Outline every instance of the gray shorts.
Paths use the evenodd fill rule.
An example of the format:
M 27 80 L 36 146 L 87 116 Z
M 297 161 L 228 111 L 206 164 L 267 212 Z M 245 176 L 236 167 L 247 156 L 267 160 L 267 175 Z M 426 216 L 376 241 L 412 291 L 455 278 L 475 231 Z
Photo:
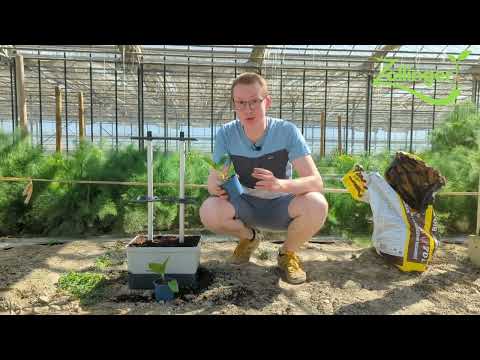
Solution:
M 243 194 L 231 202 L 235 209 L 235 218 L 241 220 L 246 226 L 268 230 L 277 231 L 287 230 L 290 223 L 293 219 L 288 215 L 288 207 L 291 201 L 295 196 L 292 194 L 285 195 L 274 199 L 264 199 L 248 195 L 249 194 Z

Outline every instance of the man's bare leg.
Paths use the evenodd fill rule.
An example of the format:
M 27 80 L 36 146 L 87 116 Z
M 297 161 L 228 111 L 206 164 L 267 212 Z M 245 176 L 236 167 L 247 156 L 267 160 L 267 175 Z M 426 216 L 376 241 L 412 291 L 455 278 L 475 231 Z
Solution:
M 250 239 L 253 237 L 253 233 L 251 229 L 245 226 L 243 222 L 237 219 L 234 219 L 235 215 L 235 210 L 232 204 L 226 200 L 218 197 L 209 197 L 202 205 L 199 211 L 201 220 L 204 226 L 211 231 L 215 233 L 233 236 L 243 240 L 245 238 Z
M 311 192 L 294 198 L 289 205 L 289 214 L 293 219 L 290 223 L 287 233 L 287 239 L 280 250 L 277 259 L 278 265 L 285 275 L 285 280 L 292 284 L 300 284 L 306 281 L 306 274 L 301 265 L 299 257 L 295 254 L 305 242 L 309 241 L 312 237 L 324 224 L 328 210 L 328 205 L 324 196 L 320 193 Z
M 325 198 L 321 193 L 312 192 L 294 198 L 289 205 L 289 214 L 293 219 L 290 224 L 287 231 L 287 239 L 284 243 L 282 249 L 283 251 L 297 252 L 303 244 L 311 240 L 312 236 L 318 232 L 325 222 L 328 211 L 328 204 Z

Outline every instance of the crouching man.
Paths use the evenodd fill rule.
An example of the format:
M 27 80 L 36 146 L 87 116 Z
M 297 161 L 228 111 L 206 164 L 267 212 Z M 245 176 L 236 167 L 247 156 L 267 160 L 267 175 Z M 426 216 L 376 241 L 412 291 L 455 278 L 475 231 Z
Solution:
M 213 159 L 217 164 L 225 153 L 229 155 L 245 193 L 234 199 L 229 199 L 227 194 L 219 185 L 219 172 L 212 170 L 208 178 L 208 191 L 212 196 L 205 200 L 200 209 L 200 218 L 205 227 L 215 233 L 229 235 L 239 238 L 239 242 L 230 260 L 234 264 L 247 263 L 262 239 L 259 229 L 275 231 L 287 230 L 287 239 L 279 250 L 277 259 L 279 268 L 283 271 L 285 280 L 292 284 L 299 284 L 306 281 L 306 275 L 297 253 L 301 246 L 312 238 L 323 226 L 328 212 L 328 204 L 323 194 L 323 181 L 310 154 L 310 150 L 298 128 L 291 122 L 265 116 L 272 103 L 265 78 L 253 73 L 243 73 L 232 83 L 231 94 L 234 108 L 238 118 L 224 125 L 217 133 Z M 300 178 L 292 179 L 293 168 L 298 174 Z

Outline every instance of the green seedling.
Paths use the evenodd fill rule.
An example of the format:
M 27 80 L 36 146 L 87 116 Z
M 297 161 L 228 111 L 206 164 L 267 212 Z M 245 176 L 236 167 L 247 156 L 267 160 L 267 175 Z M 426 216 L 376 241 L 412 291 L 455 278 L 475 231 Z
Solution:
M 162 263 L 149 263 L 148 265 L 150 270 L 160 275 L 161 279 L 161 283 L 164 284 L 166 283 L 165 275 L 166 269 L 167 264 L 169 260 L 168 256 L 167 259 Z M 167 284 L 172 292 L 176 293 L 179 291 L 178 284 L 177 280 L 174 279 L 169 281 L 168 280 Z
M 223 155 L 218 164 L 216 163 L 212 160 L 208 158 L 206 160 L 213 169 L 220 173 L 221 181 L 225 181 L 236 173 L 233 165 L 228 154 L 224 154 L 226 155 Z
M 103 295 L 106 278 L 104 275 L 90 272 L 86 272 L 82 273 L 78 272 L 71 272 L 62 275 L 59 279 L 57 287 L 68 292 L 77 298 L 81 300 L 82 303 L 87 304 L 92 304 L 101 299 Z

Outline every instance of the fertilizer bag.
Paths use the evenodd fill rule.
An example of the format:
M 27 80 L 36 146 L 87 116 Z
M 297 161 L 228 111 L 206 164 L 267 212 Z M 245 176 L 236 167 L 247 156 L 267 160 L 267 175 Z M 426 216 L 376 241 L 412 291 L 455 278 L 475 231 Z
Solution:
M 426 270 L 438 245 L 435 235 L 436 229 L 435 215 L 431 204 L 426 206 L 425 210 L 421 211 L 416 210 L 409 206 L 384 178 L 377 172 L 366 173 L 359 165 L 344 175 L 343 183 L 354 199 L 364 202 L 369 203 L 373 214 L 374 229 L 372 239 L 373 245 L 378 253 L 401 270 L 407 272 L 415 271 L 422 272 Z

